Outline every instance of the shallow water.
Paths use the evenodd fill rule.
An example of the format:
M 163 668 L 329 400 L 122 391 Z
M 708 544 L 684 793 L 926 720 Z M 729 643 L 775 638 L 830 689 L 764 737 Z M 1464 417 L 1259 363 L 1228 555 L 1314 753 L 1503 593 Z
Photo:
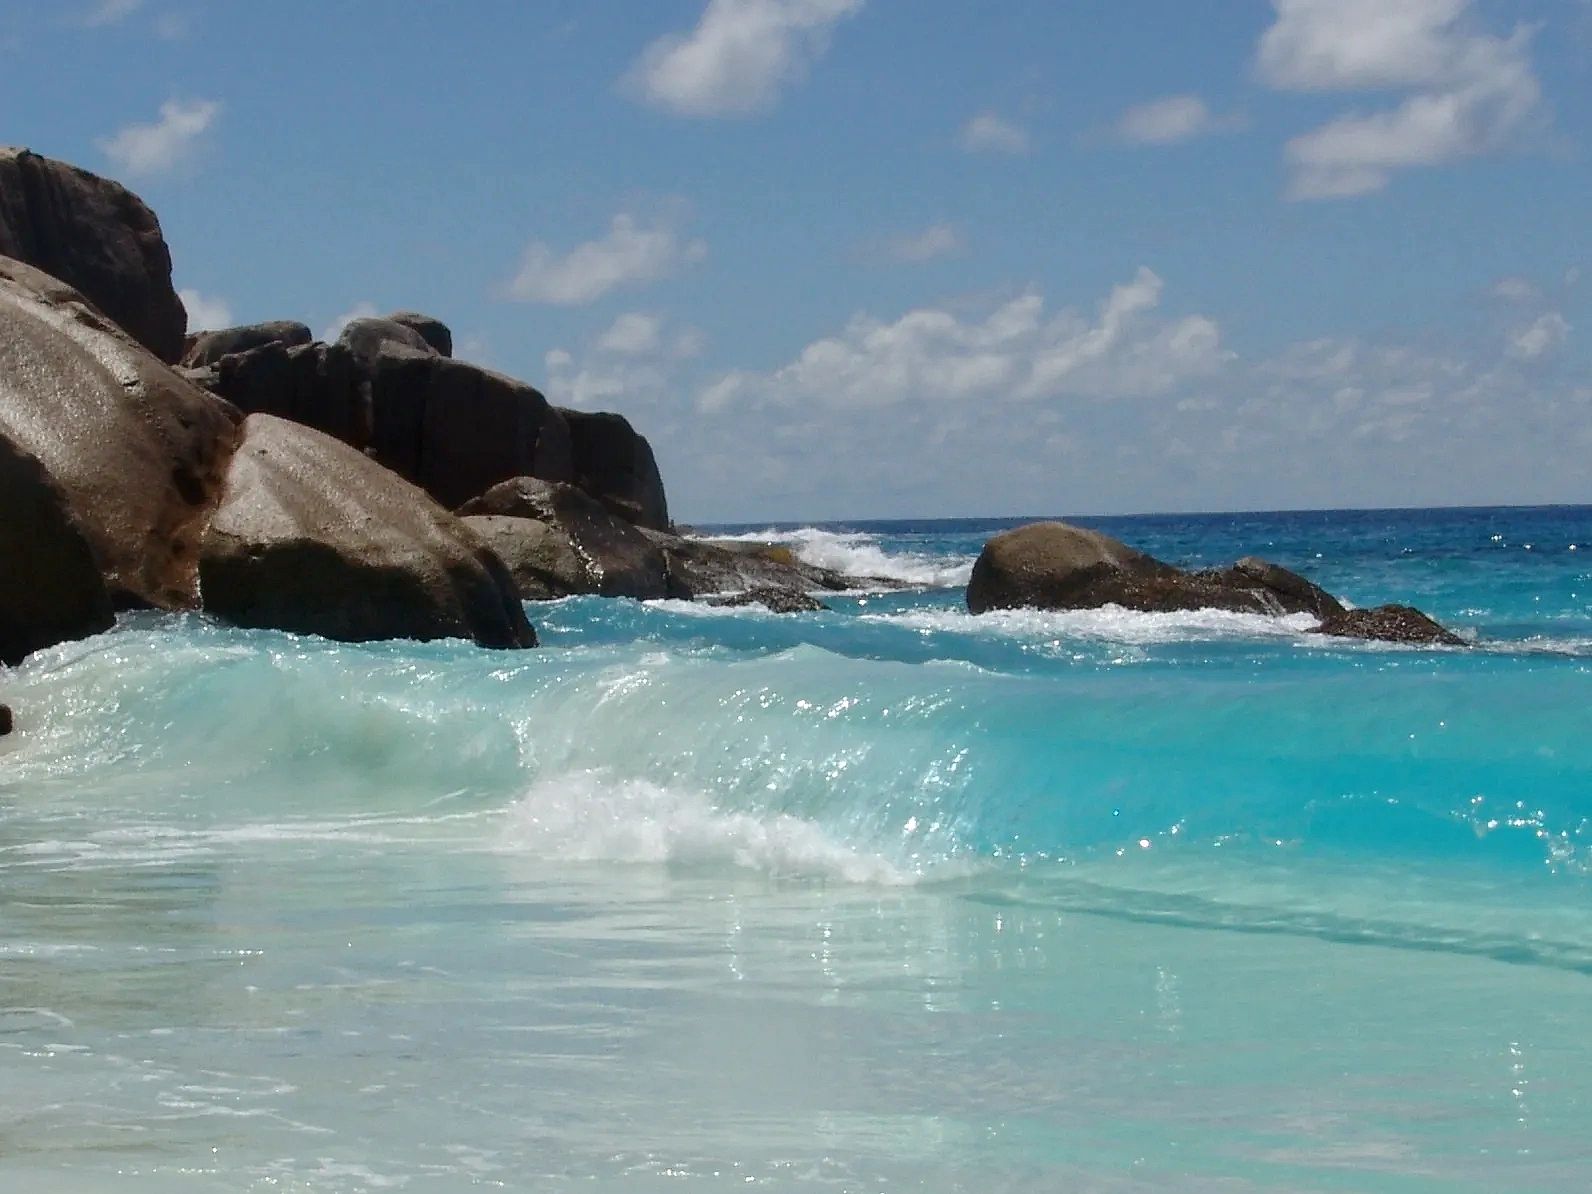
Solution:
M 1556 509 L 1098 519 L 1134 544 L 1189 565 L 1264 553 L 1362 604 L 1409 599 L 1478 641 L 1474 650 L 1417 650 L 1322 640 L 1303 619 L 1098 612 L 967 617 L 952 587 L 833 599 L 834 612 L 798 618 L 690 605 L 577 599 L 531 608 L 545 649 L 504 655 L 453 644 L 347 646 L 173 618 L 132 617 L 107 636 L 45 652 L 0 679 L 22 727 L 0 752 L 0 1188 L 36 1190 L 652 1190 L 807 1187 L 848 1190 L 1584 1191 L 1592 1182 L 1592 887 L 1592 511 Z M 993 522 L 781 530 L 808 559 L 933 585 L 959 582 Z

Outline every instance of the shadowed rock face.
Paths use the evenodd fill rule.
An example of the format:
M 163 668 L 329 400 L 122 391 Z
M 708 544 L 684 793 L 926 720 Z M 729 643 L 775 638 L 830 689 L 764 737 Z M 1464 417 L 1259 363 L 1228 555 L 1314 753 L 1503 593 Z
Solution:
M 1210 608 L 1270 615 L 1306 613 L 1321 620 L 1323 632 L 1365 638 L 1433 642 L 1462 642 L 1415 609 L 1391 606 L 1371 611 L 1347 611 L 1336 598 L 1300 575 L 1258 558 L 1246 557 L 1228 569 L 1188 572 L 1172 567 L 1101 533 L 1059 522 L 1041 522 L 1007 531 L 990 539 L 975 564 L 967 592 L 967 606 L 973 614 L 1007 608 L 1080 609 L 1112 604 L 1149 613 Z
M 616 515 L 640 527 L 659 531 L 669 529 L 667 503 L 663 485 L 650 444 L 621 415 L 605 412 L 588 412 L 559 408 L 570 434 L 574 482 Z
M 238 414 L 232 407 L 190 384 L 153 357 L 64 284 L 25 265 L 0 258 L 0 435 L 37 460 L 61 493 L 67 512 L 86 540 L 116 606 L 197 607 L 197 544 L 236 442 Z
M 668 597 L 690 599 L 745 592 L 806 594 L 813 591 L 839 591 L 859 589 L 890 589 L 903 587 L 899 582 L 882 578 L 849 576 L 800 561 L 786 546 L 733 540 L 717 541 L 683 537 L 666 532 L 647 530 L 642 532 L 662 550 L 668 567 Z
M 72 520 L 65 498 L 36 459 L 0 434 L 0 565 L 0 663 L 15 664 L 34 650 L 108 629 L 113 619 L 111 600 L 86 539 Z M 1 733 L 9 732 L 9 710 L 3 710 Z
M 35 267 L 71 287 L 163 362 L 177 362 L 183 353 L 187 314 L 171 283 L 171 258 L 155 215 L 136 195 L 114 182 L 21 148 L 0 147 L 0 254 Z
M 667 595 L 667 566 L 663 553 L 643 532 L 610 514 L 604 507 L 572 485 L 529 477 L 520 477 L 498 484 L 460 508 L 460 514 L 505 517 L 522 523 L 531 519 L 554 532 L 551 536 L 518 528 L 535 542 L 519 545 L 510 542 L 517 528 L 500 524 L 492 528 L 492 540 L 518 577 L 517 561 L 563 591 L 554 595 L 593 593 L 611 597 L 660 598 Z
M 412 485 L 342 443 L 306 427 L 264 414 L 249 417 L 219 505 L 202 542 L 200 569 L 206 609 L 242 626 L 283 629 L 341 640 L 466 638 L 488 647 L 532 647 L 536 642 L 505 566 L 470 529 Z
M 273 321 L 201 332 L 191 337 L 180 363 L 186 368 L 200 368 L 216 364 L 225 356 L 247 352 L 271 344 L 279 344 L 286 348 L 310 344 L 313 338 L 307 325 L 294 321 Z
M 414 311 L 399 311 L 386 316 L 387 321 L 404 326 L 414 331 L 425 341 L 427 345 L 441 356 L 448 357 L 453 356 L 453 341 L 451 331 L 440 319 Z

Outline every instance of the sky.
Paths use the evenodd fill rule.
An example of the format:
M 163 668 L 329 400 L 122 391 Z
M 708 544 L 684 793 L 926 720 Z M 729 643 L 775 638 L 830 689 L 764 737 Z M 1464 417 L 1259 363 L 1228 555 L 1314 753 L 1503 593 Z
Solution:
M 124 181 L 160 215 L 193 328 L 296 317 L 327 336 L 353 315 L 418 308 L 450 324 L 459 356 L 532 382 L 559 405 L 622 411 L 654 444 L 676 518 L 696 522 L 1592 502 L 1592 0 L 1011 0 L 482 0 L 467 5 L 156 0 L 0 0 L 0 137 Z

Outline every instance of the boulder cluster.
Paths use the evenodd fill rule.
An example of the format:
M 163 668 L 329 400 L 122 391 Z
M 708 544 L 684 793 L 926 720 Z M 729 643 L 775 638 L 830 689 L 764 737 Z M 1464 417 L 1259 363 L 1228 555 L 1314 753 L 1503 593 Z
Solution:
M 159 221 L 139 197 L 112 181 L 22 149 L 0 149 L 0 662 L 13 663 L 36 649 L 105 629 L 127 609 L 202 610 L 239 625 L 311 633 L 342 640 L 457 637 L 501 649 L 536 644 L 521 601 L 585 593 L 642 598 L 691 598 L 754 589 L 773 607 L 796 608 L 809 588 L 853 588 L 860 580 L 805 566 L 777 547 L 686 539 L 673 533 L 663 484 L 650 444 L 620 414 L 554 408 L 532 385 L 453 357 L 453 336 L 442 320 L 412 311 L 350 322 L 333 343 L 318 341 L 304 323 L 288 320 L 189 333 Z
M 1244 557 L 1229 568 L 1192 571 L 1178 569 L 1099 532 L 1059 522 L 1039 522 L 996 535 L 987 543 L 975 564 L 965 598 L 972 614 L 1011 608 L 1080 609 L 1112 605 L 1149 612 L 1213 609 L 1277 616 L 1305 613 L 1317 621 L 1315 632 L 1333 636 L 1430 645 L 1465 646 L 1465 641 L 1419 611 L 1401 604 L 1354 610 L 1299 574 L 1256 557 Z

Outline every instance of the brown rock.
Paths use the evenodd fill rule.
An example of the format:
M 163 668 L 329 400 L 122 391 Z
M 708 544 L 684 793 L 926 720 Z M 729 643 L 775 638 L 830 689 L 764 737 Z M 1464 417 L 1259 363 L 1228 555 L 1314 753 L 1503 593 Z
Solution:
M 154 213 L 135 195 L 115 182 L 20 148 L 0 147 L 0 255 L 24 262 L 77 290 L 85 299 L 163 362 L 177 362 L 183 351 L 187 314 L 171 283 L 171 258 Z
M 537 519 L 502 515 L 464 515 L 461 519 L 505 563 L 522 601 L 548 600 L 595 591 L 585 562 L 568 535 L 562 529 Z
M 434 317 L 413 311 L 399 311 L 386 316 L 387 321 L 404 326 L 414 331 L 439 355 L 450 358 L 453 354 L 452 331 L 440 320 Z
M 217 330 L 203 331 L 189 337 L 181 362 L 184 367 L 199 368 L 215 364 L 226 356 L 246 352 L 273 344 L 279 344 L 286 348 L 310 344 L 314 338 L 305 324 L 294 321 L 272 321 Z
M 71 519 L 86 540 L 116 605 L 192 608 L 197 605 L 197 545 L 236 440 L 238 413 L 227 404 L 193 386 L 138 345 L 67 286 L 23 264 L 0 258 L 0 434 L 37 460 L 59 490 Z
M 225 491 L 203 541 L 200 567 L 205 609 L 240 625 L 287 630 L 341 640 L 467 638 L 487 647 L 526 647 L 536 643 L 506 568 L 474 532 L 407 482 L 344 444 L 311 429 L 265 414 L 247 418 L 242 440 L 227 476 Z
M 754 588 L 741 593 L 706 598 L 707 604 L 725 607 L 740 607 L 758 605 L 772 612 L 781 614 L 826 611 L 831 608 L 809 594 L 786 589 Z
M 537 585 L 551 585 L 563 591 L 553 594 L 594 593 L 609 597 L 660 598 L 668 595 L 667 566 L 663 552 L 640 530 L 610 514 L 605 508 L 572 485 L 529 477 L 518 477 L 499 484 L 460 508 L 460 514 L 502 516 L 520 524 L 532 520 L 550 533 L 523 527 L 517 530 L 528 542 L 512 546 L 504 542 L 517 532 L 514 526 L 495 525 L 492 529 L 494 544 L 503 544 L 500 553 L 518 578 L 522 569 L 535 576 Z M 532 596 L 522 584 L 522 596 Z

